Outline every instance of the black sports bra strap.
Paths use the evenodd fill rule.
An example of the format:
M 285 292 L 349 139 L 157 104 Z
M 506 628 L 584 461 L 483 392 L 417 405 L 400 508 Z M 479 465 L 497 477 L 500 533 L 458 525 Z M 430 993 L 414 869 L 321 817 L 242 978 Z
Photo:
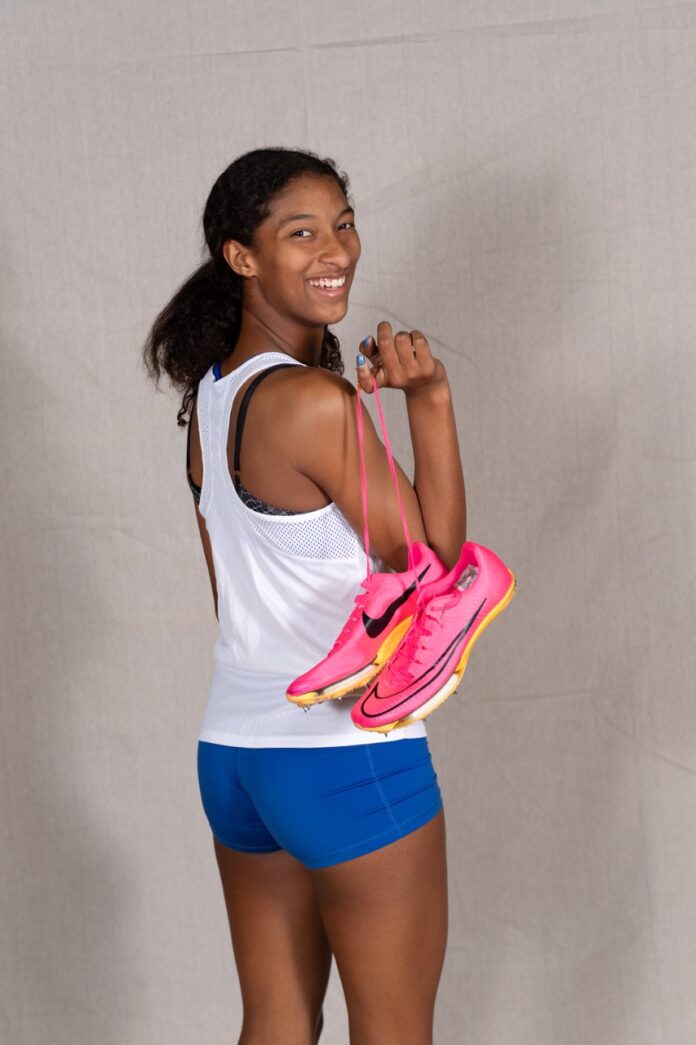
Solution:
M 258 373 L 247 388 L 241 402 L 236 424 L 235 437 L 234 460 L 234 472 L 236 476 L 240 469 L 240 450 L 243 427 L 250 398 L 258 385 L 263 379 L 276 370 L 281 368 L 297 366 L 299 364 L 281 363 L 277 363 Z
M 201 487 L 194 483 L 191 475 L 190 462 L 190 455 L 191 433 L 193 418 L 193 414 L 196 406 L 197 396 L 197 390 L 194 395 L 188 424 L 187 441 L 186 469 L 189 485 L 197 502 L 200 498 Z

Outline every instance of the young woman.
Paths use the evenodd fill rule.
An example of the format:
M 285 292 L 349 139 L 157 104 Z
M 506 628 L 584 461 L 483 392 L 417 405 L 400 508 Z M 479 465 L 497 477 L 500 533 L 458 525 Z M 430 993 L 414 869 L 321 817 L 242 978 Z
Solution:
M 349 614 L 366 573 L 355 386 L 344 378 L 338 340 L 328 327 L 344 318 L 361 248 L 347 180 L 331 159 L 286 148 L 267 148 L 241 155 L 217 178 L 204 208 L 203 225 L 209 258 L 180 288 L 152 326 L 143 354 L 152 377 L 165 373 L 183 394 L 179 424 L 190 409 L 187 471 L 220 629 L 214 649 L 215 668 L 198 741 L 198 780 L 221 878 L 243 1003 L 240 1045 L 309 1045 L 319 1040 L 332 954 L 342 979 L 353 1045 L 429 1045 L 447 935 L 447 885 L 444 810 L 423 721 L 383 734 L 358 730 L 350 719 L 351 699 L 325 701 L 306 714 L 285 697 L 287 684 L 324 657 Z M 412 540 L 424 541 L 451 570 L 466 538 L 465 493 L 450 389 L 445 369 L 419 331 L 396 332 L 383 320 L 368 343 L 361 343 L 357 379 L 367 394 L 377 385 L 401 390 L 405 398 L 415 463 L 414 486 L 397 467 L 399 487 Z M 406 570 L 407 548 L 384 446 L 365 410 L 364 445 L 372 568 Z

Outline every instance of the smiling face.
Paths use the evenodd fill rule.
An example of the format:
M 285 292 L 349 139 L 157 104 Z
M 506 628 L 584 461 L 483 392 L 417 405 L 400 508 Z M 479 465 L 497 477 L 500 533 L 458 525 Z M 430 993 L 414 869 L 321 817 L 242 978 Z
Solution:
M 336 180 L 330 176 L 303 175 L 296 178 L 274 199 L 269 217 L 256 229 L 254 249 L 245 248 L 230 240 L 224 248 L 228 263 L 243 276 L 254 277 L 244 289 L 251 308 L 262 305 L 287 318 L 293 318 L 304 325 L 321 326 L 338 322 L 346 313 L 350 288 L 361 251 L 361 244 L 354 220 L 354 213 Z M 325 287 L 312 285 L 321 281 L 342 280 L 342 285 Z

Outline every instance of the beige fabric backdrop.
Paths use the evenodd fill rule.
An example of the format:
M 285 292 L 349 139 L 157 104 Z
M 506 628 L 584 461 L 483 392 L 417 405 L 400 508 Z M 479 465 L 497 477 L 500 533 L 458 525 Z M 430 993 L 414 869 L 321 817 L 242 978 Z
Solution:
M 469 504 L 469 537 L 496 549 L 518 574 L 518 596 L 477 647 L 457 696 L 428 721 L 430 742 L 445 799 L 450 867 L 451 937 L 437 1005 L 438 1045 L 691 1045 L 696 1036 L 696 740 L 694 614 L 696 4 L 630 0 L 493 0 L 324 4 L 317 1 L 6 2 L 1 9 L 3 447 L 2 858 L 1 1040 L 16 1045 L 212 1045 L 237 1041 L 240 1000 L 211 840 L 198 795 L 195 756 L 217 625 L 184 469 L 185 432 L 176 426 L 177 396 L 146 381 L 138 353 L 150 321 L 201 258 L 200 213 L 214 178 L 242 151 L 273 143 L 305 147 L 334 158 L 351 176 L 363 252 L 346 319 L 337 327 L 350 373 L 358 340 L 386 318 L 398 329 L 422 328 L 447 366 L 455 392 Z M 344 1002 L 334 966 L 326 1009 L 325 1045 L 347 1042 Z M 397 455 L 411 467 L 402 401 L 385 396 Z

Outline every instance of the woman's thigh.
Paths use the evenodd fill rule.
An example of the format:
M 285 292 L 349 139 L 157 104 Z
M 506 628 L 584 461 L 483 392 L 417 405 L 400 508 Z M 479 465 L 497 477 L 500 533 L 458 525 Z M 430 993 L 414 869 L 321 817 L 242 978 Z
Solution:
M 448 926 L 448 903 L 444 809 L 427 823 L 399 840 L 358 858 L 313 871 L 318 905 L 341 978 L 348 1010 L 351 1045 L 429 1045 L 432 1041 L 435 1000 L 445 955 Z
M 331 950 L 318 908 L 311 873 L 289 854 L 281 850 L 262 854 L 235 851 L 213 840 L 227 911 L 244 1010 L 241 1045 L 311 1045 L 318 1040 L 323 1021 L 322 1008 L 331 968 Z

